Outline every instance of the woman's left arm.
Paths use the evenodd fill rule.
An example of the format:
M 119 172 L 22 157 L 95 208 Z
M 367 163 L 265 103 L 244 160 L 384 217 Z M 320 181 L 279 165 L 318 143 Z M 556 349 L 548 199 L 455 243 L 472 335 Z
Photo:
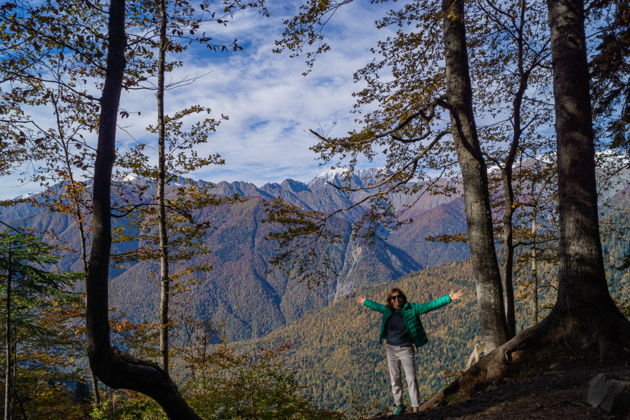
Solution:
M 460 290 L 456 292 L 453 290 L 451 290 L 449 294 L 451 301 L 458 300 L 460 300 L 463 295 L 463 292 Z
M 429 302 L 418 304 L 413 304 L 418 314 L 423 314 L 439 308 L 453 301 L 461 299 L 463 294 L 462 290 L 455 292 L 452 289 L 449 294 Z

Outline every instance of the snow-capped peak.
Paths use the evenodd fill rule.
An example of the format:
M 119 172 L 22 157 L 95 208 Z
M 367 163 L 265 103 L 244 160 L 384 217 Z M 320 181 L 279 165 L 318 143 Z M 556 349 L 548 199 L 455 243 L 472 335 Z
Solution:
M 24 200 L 34 196 L 37 193 L 24 193 L 13 199 L 14 200 Z
M 323 179 L 326 181 L 332 181 L 338 176 L 342 176 L 340 177 L 347 176 L 347 175 L 349 171 L 347 168 L 337 168 L 331 167 L 318 174 L 315 178 Z
M 135 181 L 138 177 L 136 174 L 130 173 L 124 176 L 122 180 L 124 182 L 131 182 Z

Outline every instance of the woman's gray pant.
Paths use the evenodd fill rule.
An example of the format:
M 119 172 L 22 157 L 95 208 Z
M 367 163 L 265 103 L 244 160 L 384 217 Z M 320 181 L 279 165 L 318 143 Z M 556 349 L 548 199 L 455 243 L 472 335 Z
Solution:
M 415 353 L 413 346 L 399 346 L 391 345 L 386 343 L 385 345 L 393 395 L 394 395 L 395 405 L 402 405 L 403 401 L 402 375 L 401 366 L 405 373 L 409 395 L 410 395 L 411 407 L 419 407 L 419 394 L 416 376 Z

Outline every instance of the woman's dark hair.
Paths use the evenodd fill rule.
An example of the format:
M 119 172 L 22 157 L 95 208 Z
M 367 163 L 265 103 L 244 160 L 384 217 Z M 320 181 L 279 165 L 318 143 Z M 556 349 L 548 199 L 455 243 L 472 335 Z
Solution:
M 386 302 L 386 306 L 390 309 L 393 309 L 392 299 L 391 299 L 394 294 L 400 295 L 402 298 L 402 305 L 403 305 L 407 302 L 407 298 L 405 294 L 398 288 L 392 288 L 389 292 L 387 296 Z

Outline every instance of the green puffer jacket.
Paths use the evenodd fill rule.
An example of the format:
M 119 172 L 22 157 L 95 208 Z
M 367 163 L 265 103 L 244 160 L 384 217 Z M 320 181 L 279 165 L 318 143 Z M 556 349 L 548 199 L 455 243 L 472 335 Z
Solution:
M 421 304 L 406 302 L 402 309 L 402 317 L 405 324 L 415 345 L 419 347 L 427 343 L 428 339 L 420 319 L 420 315 L 441 307 L 451 302 L 450 296 L 447 295 L 429 302 Z M 364 305 L 373 310 L 383 314 L 379 336 L 380 343 L 385 337 L 385 330 L 387 322 L 392 315 L 392 311 L 386 306 L 382 304 L 366 299 Z

